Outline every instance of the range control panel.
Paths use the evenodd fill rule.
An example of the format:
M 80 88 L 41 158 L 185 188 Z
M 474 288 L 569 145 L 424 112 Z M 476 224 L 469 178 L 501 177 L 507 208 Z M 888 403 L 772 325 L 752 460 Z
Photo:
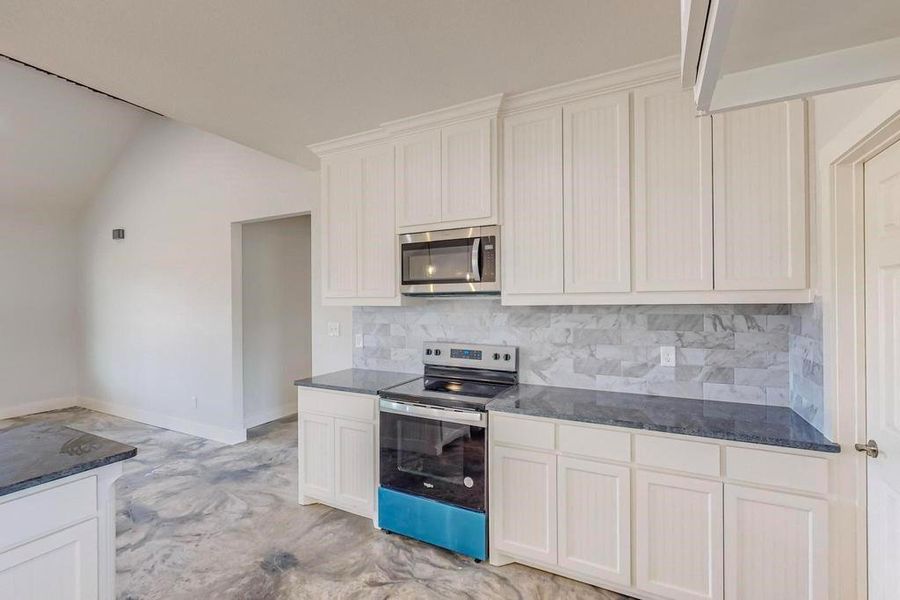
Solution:
M 479 369 L 486 369 L 516 372 L 518 367 L 518 348 L 513 346 L 487 345 L 449 342 L 425 342 L 423 350 L 423 363 L 427 365 L 465 367 Z

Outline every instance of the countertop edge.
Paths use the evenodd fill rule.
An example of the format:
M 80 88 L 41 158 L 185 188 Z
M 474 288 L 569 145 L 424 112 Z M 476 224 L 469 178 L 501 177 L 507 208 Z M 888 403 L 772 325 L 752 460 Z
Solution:
M 82 473 L 105 466 L 133 458 L 137 455 L 138 451 L 136 447 L 131 447 L 131 449 L 106 457 L 90 461 L 86 463 L 35 477 L 12 484 L 0 489 L 0 497 L 10 495 L 25 490 Z

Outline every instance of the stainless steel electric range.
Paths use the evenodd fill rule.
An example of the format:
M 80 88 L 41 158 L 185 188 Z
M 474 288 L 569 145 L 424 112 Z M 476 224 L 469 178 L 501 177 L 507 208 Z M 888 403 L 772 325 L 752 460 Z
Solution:
M 487 404 L 500 393 L 517 384 L 518 352 L 516 347 L 427 341 L 423 347 L 424 377 L 380 391 L 380 450 L 379 525 L 382 529 L 418 539 L 482 560 L 487 557 Z

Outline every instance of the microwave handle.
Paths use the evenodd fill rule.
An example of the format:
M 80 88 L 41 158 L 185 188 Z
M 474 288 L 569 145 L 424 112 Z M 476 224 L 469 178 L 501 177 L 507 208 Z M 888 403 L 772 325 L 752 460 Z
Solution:
M 481 237 L 476 237 L 473 241 L 471 248 L 471 268 L 473 275 L 473 280 L 477 282 L 481 281 L 480 258 Z

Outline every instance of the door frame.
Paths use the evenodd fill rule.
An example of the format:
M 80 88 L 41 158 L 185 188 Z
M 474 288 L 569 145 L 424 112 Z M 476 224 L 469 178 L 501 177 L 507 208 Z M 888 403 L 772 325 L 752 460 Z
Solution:
M 853 450 L 853 443 L 866 440 L 865 273 L 865 240 L 864 163 L 889 146 L 900 141 L 900 86 L 893 86 L 862 112 L 819 152 L 816 163 L 822 166 L 818 175 L 819 292 L 822 296 L 825 364 L 833 366 L 825 371 L 825 430 L 843 448 L 832 465 L 834 480 L 830 539 L 838 541 L 831 549 L 829 560 L 831 598 L 867 598 L 867 485 L 865 456 Z

